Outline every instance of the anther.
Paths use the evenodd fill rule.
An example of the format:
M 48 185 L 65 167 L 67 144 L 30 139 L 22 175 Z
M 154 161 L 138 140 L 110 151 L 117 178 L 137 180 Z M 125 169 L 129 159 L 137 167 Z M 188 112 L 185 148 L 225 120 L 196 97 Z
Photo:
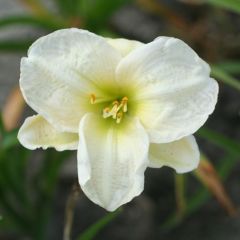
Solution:
M 112 105 L 117 105 L 118 107 L 119 103 L 116 99 L 115 101 L 112 102 Z
M 123 116 L 123 113 L 122 112 L 118 112 L 116 118 L 116 122 L 118 125 L 121 121 Z
M 118 101 L 115 101 L 111 104 L 113 104 L 113 106 L 111 110 L 110 115 L 112 115 L 113 119 L 116 119 L 118 111 L 119 103 Z
M 90 100 L 91 104 L 94 104 L 96 100 L 96 98 L 95 94 L 91 94 L 90 96 Z
M 127 112 L 127 105 L 128 99 L 127 97 L 123 97 L 120 102 L 117 100 L 113 101 L 111 105 L 103 109 L 103 118 L 107 118 L 110 117 L 116 120 L 116 124 L 117 123 L 119 124 L 121 121 L 125 112 Z M 93 98 L 93 102 L 95 102 L 94 98 L 95 96 L 94 94 Z
M 107 118 L 112 114 L 110 112 L 110 108 L 108 107 L 106 107 L 103 111 L 103 118 Z
M 127 97 L 123 97 L 121 103 L 123 106 L 123 112 L 127 112 L 127 106 L 128 98 Z

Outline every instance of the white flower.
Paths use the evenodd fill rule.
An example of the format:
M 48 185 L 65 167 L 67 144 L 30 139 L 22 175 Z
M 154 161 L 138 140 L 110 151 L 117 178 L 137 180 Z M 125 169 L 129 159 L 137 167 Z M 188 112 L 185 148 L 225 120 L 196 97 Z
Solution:
M 122 39 L 107 39 L 84 30 L 74 29 L 65 29 L 53 33 L 39 39 L 30 47 L 27 58 L 22 58 L 21 67 L 20 87 L 26 102 L 39 114 L 26 119 L 18 134 L 19 141 L 27 148 L 32 149 L 53 147 L 60 151 L 68 149 L 78 149 L 78 172 L 79 182 L 83 191 L 92 201 L 110 211 L 114 210 L 142 192 L 144 185 L 144 172 L 148 166 L 153 167 L 170 166 L 180 173 L 191 171 L 198 166 L 199 158 L 199 149 L 192 134 L 202 126 L 214 109 L 217 100 L 218 86 L 215 80 L 209 77 L 210 71 L 209 67 L 190 47 L 180 40 L 167 37 L 161 37 L 148 44 Z

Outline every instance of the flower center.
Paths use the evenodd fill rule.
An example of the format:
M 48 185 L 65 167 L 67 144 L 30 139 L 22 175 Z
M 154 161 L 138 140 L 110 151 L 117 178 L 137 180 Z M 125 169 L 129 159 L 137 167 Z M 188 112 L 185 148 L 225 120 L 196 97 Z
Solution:
M 116 122 L 118 125 L 122 120 L 125 112 L 126 113 L 128 110 L 128 99 L 125 95 L 119 102 L 119 100 L 115 100 L 109 105 L 102 110 L 102 114 L 103 118 L 112 118 L 117 121 Z M 91 94 L 90 99 L 91 104 L 93 104 L 97 103 L 96 98 L 97 97 L 93 94 Z

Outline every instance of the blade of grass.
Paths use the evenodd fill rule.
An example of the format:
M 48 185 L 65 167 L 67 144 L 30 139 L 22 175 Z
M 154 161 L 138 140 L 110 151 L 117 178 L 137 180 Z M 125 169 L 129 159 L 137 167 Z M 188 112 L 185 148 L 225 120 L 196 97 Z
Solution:
M 228 194 L 225 187 L 223 183 L 220 179 L 219 175 L 216 170 L 215 168 L 206 156 L 202 155 L 201 157 L 201 161 L 198 168 L 193 172 L 194 176 L 207 188 L 216 199 L 218 202 L 230 217 L 236 216 L 236 212 L 237 212 L 236 208 L 232 200 Z
M 8 219 L 10 218 L 6 218 L 4 214 L 2 216 L 2 212 L 0 212 L 0 230 L 3 232 L 7 232 L 16 233 L 18 232 L 18 228 L 12 224 L 12 222 Z
M 239 159 L 240 149 L 240 144 L 231 139 L 228 138 L 222 134 L 216 132 L 212 130 L 205 128 L 201 128 L 197 133 L 199 136 L 208 140 L 213 144 L 222 148 L 228 152 L 228 155 L 222 159 L 221 163 L 217 170 L 221 180 L 225 180 Z M 170 216 L 167 220 L 161 227 L 163 230 L 168 231 L 173 228 L 180 224 L 183 219 L 187 217 L 201 207 L 207 200 L 211 196 L 209 192 L 205 187 L 201 187 L 197 193 L 194 196 L 187 200 L 187 205 L 186 209 L 185 214 L 181 219 L 178 214 L 175 213 Z
M 109 19 L 113 14 L 116 11 L 121 7 L 128 3 L 132 2 L 134 0 L 103 0 L 105 1 L 99 0 L 81 0 L 79 6 L 79 14 L 81 15 L 86 27 L 91 30 L 95 32 L 101 30 L 106 24 Z
M 179 218 L 179 215 L 175 213 L 171 214 L 169 218 L 160 226 L 161 230 L 165 231 L 169 231 L 174 228 L 178 226 L 181 222 L 192 214 L 205 204 L 205 203 L 211 196 L 210 192 L 205 188 L 206 187 L 201 186 L 192 197 L 188 198 L 187 203 L 187 205 L 184 216 L 181 218 Z M 217 171 L 222 181 L 224 181 L 230 173 L 234 167 L 238 160 L 238 156 L 237 158 L 235 154 L 230 154 L 222 159 L 221 163 L 223 163 L 218 167 Z
M 235 154 L 231 154 L 227 156 L 222 158 L 221 163 L 222 163 L 217 169 L 217 171 L 222 181 L 226 180 L 226 179 L 229 175 L 229 174 L 232 170 L 238 161 L 239 160 L 238 157 L 237 158 Z M 186 214 L 190 214 L 204 204 L 204 202 L 199 199 L 197 195 L 196 195 L 192 197 L 192 200 L 189 200 L 188 209 L 186 212 L 188 213 Z M 209 192 L 206 188 L 202 187 L 201 189 L 202 189 L 199 194 L 200 198 L 208 200 L 207 199 L 211 196 Z
M 8 218 L 7 220 L 14 224 L 18 229 L 20 231 L 25 233 L 29 232 L 29 221 L 24 217 L 20 214 L 19 214 L 17 210 L 13 208 L 13 207 L 9 202 L 3 190 L 2 189 L 2 185 L 0 182 L 0 205 L 3 210 L 4 216 L 4 218 Z
M 214 144 L 220 147 L 233 154 L 238 155 L 240 154 L 240 144 L 237 142 L 225 136 L 224 135 L 209 129 L 205 128 L 201 128 L 197 133 L 197 135 L 208 140 Z
M 99 220 L 94 224 L 91 226 L 76 239 L 78 240 L 90 240 L 94 239 L 94 238 L 102 229 L 116 218 L 120 214 L 122 210 L 120 209 L 117 210 L 117 211 L 110 213 L 109 213 L 105 216 Z
M 2 142 L 2 137 L 1 139 L 2 133 L 3 135 L 5 131 L 4 124 L 2 116 L 2 112 L 0 110 L 0 139 Z
M 0 51 L 5 52 L 13 51 L 11 52 L 21 51 L 19 52 L 27 51 L 27 50 L 34 41 L 35 40 L 25 40 L 19 41 L 21 40 L 16 41 L 8 40 L 9 41 L 5 40 L 7 41 L 0 41 Z
M 211 75 L 215 78 L 232 87 L 235 88 L 235 89 L 240 91 L 240 81 L 237 79 L 233 77 L 222 69 L 220 69 L 220 68 L 216 66 L 212 66 L 211 68 L 212 72 L 211 70 Z
M 22 210 L 21 208 L 19 212 L 19 208 L 15 205 L 10 197 L 11 197 L 13 190 L 9 185 L 9 183 L 4 175 L 6 174 L 6 170 L 1 164 L 0 173 L 0 205 L 5 217 L 8 218 L 8 221 L 12 222 L 19 230 L 25 233 L 28 232 L 29 228 L 29 220 L 24 211 L 24 215 Z M 1 157 L 1 162 L 5 161 L 7 160 Z M 0 155 L 2 156 L 6 156 L 6 154 L 2 154 Z M 1 153 L 4 151 L 1 148 Z M 14 198 L 17 199 L 19 198 Z
M 30 209 L 30 202 L 27 189 L 26 188 L 26 166 L 30 151 L 24 148 L 14 144 L 6 148 L 2 147 L 0 150 L 0 158 L 1 178 L 1 182 L 6 186 L 5 193 L 9 195 L 13 199 L 17 199 L 17 201 L 14 200 L 13 203 L 15 205 L 19 207 L 17 208 L 25 213 L 23 214 L 27 214 Z M 16 140 L 16 135 L 13 136 L 13 140 Z M 8 132 L 4 135 L 8 135 L 12 132 Z M 4 136 L 4 141 L 6 138 Z
M 12 25 L 29 25 L 43 28 L 49 30 L 55 30 L 66 27 L 66 25 L 58 21 L 48 18 L 43 18 L 32 16 L 10 16 L 12 17 L 8 17 L 1 19 L 0 20 L 0 28 L 6 27 Z
M 222 62 L 212 65 L 218 68 L 231 74 L 239 74 L 240 72 L 240 61 L 226 61 Z
M 81 3 L 82 0 L 67 0 L 69 1 L 63 0 L 54 0 L 56 3 L 61 14 L 63 14 L 65 16 L 71 16 L 71 17 L 75 16 L 79 16 L 80 7 Z
M 3 138 L 0 144 L 0 148 L 4 148 L 2 149 L 6 150 L 10 148 L 19 144 L 17 137 L 17 130 L 15 129 L 9 132 L 5 132 L 2 136 Z
M 52 212 L 52 207 L 55 191 L 56 193 L 56 186 L 58 182 L 60 170 L 65 160 L 68 159 L 69 155 L 72 152 L 67 152 L 67 151 L 59 153 L 52 149 L 48 149 L 50 150 L 44 151 L 43 159 L 43 163 L 42 167 L 39 172 L 36 179 L 35 179 L 33 187 L 36 193 L 37 198 L 35 204 L 35 210 L 33 214 L 34 228 L 34 239 L 39 240 L 46 239 L 46 227 L 50 219 L 50 216 Z
M 233 11 L 240 14 L 240 1 L 238 0 L 207 0 L 206 2 L 217 7 L 221 7 L 226 9 L 229 10 Z

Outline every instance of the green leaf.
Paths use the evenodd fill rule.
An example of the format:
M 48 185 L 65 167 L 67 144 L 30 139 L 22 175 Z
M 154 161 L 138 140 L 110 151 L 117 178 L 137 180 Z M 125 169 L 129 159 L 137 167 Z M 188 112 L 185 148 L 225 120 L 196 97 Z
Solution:
M 12 16 L 8 17 L 0 19 L 0 28 L 12 25 L 30 25 L 40 27 L 51 31 L 66 27 L 64 24 L 58 21 L 48 18 L 43 18 L 32 16 Z
M 15 129 L 11 131 L 6 131 L 4 125 L 1 113 L 0 116 L 0 152 L 2 152 L 14 146 L 18 145 L 17 134 L 18 129 Z M 1 153 L 0 156 L 1 158 Z
M 0 113 L 0 138 L 1 140 L 1 136 L 5 131 L 4 125 L 1 112 Z
M 6 41 L 8 40 L 4 41 L 0 41 L 0 51 L 9 52 L 11 51 L 14 52 L 18 51 L 23 52 L 27 51 L 27 50 L 34 41 L 35 40 L 20 40 L 16 41 L 15 39 L 14 41 L 10 40 Z
M 29 152 L 29 151 L 21 147 L 16 147 L 14 146 L 7 150 L 5 149 L 5 154 L 1 156 L 0 162 L 1 172 L 2 177 L 1 180 L 7 187 L 11 194 L 16 199 L 18 199 L 17 205 L 21 205 L 20 209 L 29 208 L 29 203 L 26 191 L 24 186 L 25 184 L 26 174 L 25 170 L 27 157 Z
M 206 2 L 213 5 L 217 7 L 221 7 L 226 9 L 229 10 L 233 11 L 237 13 L 240 13 L 240 1 L 238 0 L 206 0 Z
M 25 190 L 26 171 L 25 165 L 27 156 L 21 152 L 26 152 L 26 149 L 15 147 L 15 146 L 8 149 L 0 148 L 0 206 L 3 211 L 5 219 L 9 222 L 20 231 L 23 231 L 25 234 L 29 229 L 29 211 L 31 208 L 27 200 L 27 194 Z
M 109 18 L 110 17 L 111 17 L 114 12 L 124 5 L 132 1 L 133 0 L 83 0 L 81 2 L 80 11 L 81 9 L 81 14 L 84 18 L 85 21 L 87 25 L 90 29 L 98 29 L 106 23 Z
M 62 15 L 70 17 L 77 16 L 80 14 L 80 8 L 81 0 L 55 0 L 56 3 L 60 12 Z
M 206 128 L 201 128 L 197 133 L 197 135 L 204 138 L 208 140 L 214 144 L 233 154 L 239 155 L 240 153 L 240 144 L 237 142 L 227 137 L 222 134 Z
M 17 137 L 17 130 L 14 130 L 10 132 L 5 132 L 5 135 L 4 133 L 2 141 L 1 143 L 1 147 L 4 149 L 8 149 L 19 144 Z
M 59 153 L 52 149 L 47 149 L 44 153 L 42 161 L 42 165 L 38 173 L 33 182 L 33 187 L 35 191 L 36 196 L 35 207 L 33 217 L 34 215 L 34 239 L 39 240 L 46 239 L 46 232 L 47 226 L 51 217 L 53 202 L 54 195 L 56 191 L 56 187 L 59 179 L 60 170 L 65 160 L 69 157 L 72 152 L 70 151 L 66 151 Z
M 211 75 L 215 78 L 232 87 L 240 91 L 240 81 L 236 79 L 230 75 L 222 69 L 218 67 L 214 66 L 212 66 L 211 68 L 212 72 L 211 70 Z
M 121 213 L 121 209 L 118 209 L 117 211 L 110 213 L 109 213 L 101 219 L 91 226 L 83 233 L 76 239 L 78 240 L 92 240 L 103 228 L 117 217 Z
M 216 67 L 231 74 L 239 74 L 240 72 L 240 61 L 226 61 L 219 63 L 213 65 Z
M 201 128 L 197 133 L 197 135 L 207 140 L 216 146 L 220 147 L 226 151 L 226 156 L 221 159 L 220 163 L 217 167 L 217 171 L 220 176 L 222 180 L 225 180 L 239 160 L 240 150 L 240 146 L 239 142 L 233 140 L 227 137 L 222 134 L 206 128 Z M 164 230 L 168 231 L 180 224 L 182 220 L 191 214 L 199 209 L 209 198 L 211 196 L 208 190 L 204 187 L 200 187 L 193 196 L 189 197 L 187 200 L 186 208 L 183 216 L 179 217 L 178 213 L 173 213 L 161 227 Z
M 169 231 L 178 226 L 182 221 L 184 219 L 190 215 L 195 212 L 206 203 L 206 201 L 210 198 L 211 194 L 210 193 L 205 187 L 201 186 L 200 186 L 193 195 L 188 198 L 184 216 L 178 217 L 180 216 L 176 213 L 171 214 L 169 218 L 164 222 L 160 228 L 165 231 Z M 236 164 L 238 160 L 238 156 L 237 158 L 235 154 L 231 154 L 224 157 L 221 160 L 221 164 L 219 165 L 217 170 L 220 176 L 223 181 L 227 178 Z
M 237 164 L 238 160 L 234 154 L 230 154 L 225 157 L 222 158 L 220 162 L 222 163 L 217 167 L 217 171 L 222 181 L 223 180 L 224 182 L 229 175 L 236 164 Z M 201 187 L 197 194 L 193 196 L 189 199 L 188 204 L 188 208 L 187 213 L 188 215 L 195 211 L 204 204 L 205 201 L 210 197 L 210 193 L 209 192 L 205 187 Z

